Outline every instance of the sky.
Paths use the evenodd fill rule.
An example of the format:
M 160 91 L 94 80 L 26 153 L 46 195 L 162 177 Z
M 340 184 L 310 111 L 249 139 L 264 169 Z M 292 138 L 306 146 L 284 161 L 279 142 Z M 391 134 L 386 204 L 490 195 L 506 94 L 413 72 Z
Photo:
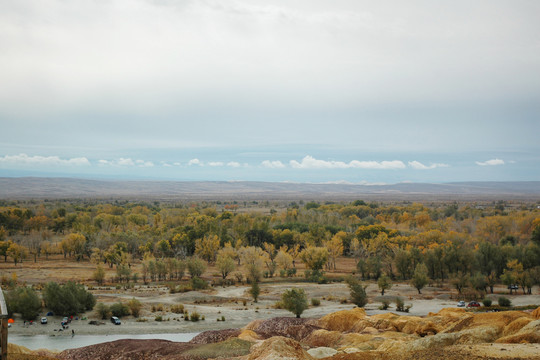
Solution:
M 2 0 L 0 4 L 0 176 L 50 176 L 119 179 L 242 181 L 265 181 L 372 184 L 410 182 L 501 181 L 540 181 L 540 2 L 487 0 L 468 1 L 256 0 Z

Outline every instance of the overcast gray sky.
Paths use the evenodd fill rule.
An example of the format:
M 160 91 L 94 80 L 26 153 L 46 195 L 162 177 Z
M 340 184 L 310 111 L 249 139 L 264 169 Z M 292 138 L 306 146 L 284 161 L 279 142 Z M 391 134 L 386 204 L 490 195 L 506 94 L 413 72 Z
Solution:
M 5 0 L 0 3 L 0 176 L 47 175 L 218 180 L 333 181 L 366 182 L 501 180 L 540 180 L 540 29 L 538 1 L 403 1 L 231 0 L 227 1 L 151 0 L 33 0 Z

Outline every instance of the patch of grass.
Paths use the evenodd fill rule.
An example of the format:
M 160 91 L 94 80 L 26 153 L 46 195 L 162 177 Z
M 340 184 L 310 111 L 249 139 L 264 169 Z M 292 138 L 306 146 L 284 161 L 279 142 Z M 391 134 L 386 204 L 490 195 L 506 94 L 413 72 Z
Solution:
M 252 344 L 250 342 L 236 338 L 232 338 L 219 343 L 205 344 L 189 350 L 183 353 L 186 355 L 197 357 L 206 358 L 226 358 L 243 356 L 249 354 L 250 350 Z
M 170 308 L 171 312 L 175 313 L 176 314 L 183 314 L 184 312 L 184 305 L 180 304 L 176 304 L 178 305 L 172 305 Z

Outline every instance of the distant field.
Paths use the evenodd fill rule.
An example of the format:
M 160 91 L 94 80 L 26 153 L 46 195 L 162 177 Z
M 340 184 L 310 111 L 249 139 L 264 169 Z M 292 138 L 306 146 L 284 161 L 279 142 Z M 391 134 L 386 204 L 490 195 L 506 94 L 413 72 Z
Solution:
M 169 201 L 174 200 L 236 200 L 240 202 L 248 200 L 294 200 L 298 199 L 347 201 L 356 198 L 362 198 L 368 200 L 391 201 L 405 200 L 424 201 L 487 200 L 505 200 L 540 201 L 540 182 L 480 182 L 433 184 L 411 183 L 402 183 L 390 185 L 377 185 L 290 183 L 252 182 L 209 182 L 139 181 L 112 181 L 65 178 L 0 178 L 0 199 L 116 199 Z

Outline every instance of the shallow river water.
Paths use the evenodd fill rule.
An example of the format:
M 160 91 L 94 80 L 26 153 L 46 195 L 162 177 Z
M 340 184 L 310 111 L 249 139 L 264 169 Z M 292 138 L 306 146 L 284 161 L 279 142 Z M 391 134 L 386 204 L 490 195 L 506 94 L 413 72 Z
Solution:
M 10 335 L 7 342 L 26 347 L 32 350 L 42 349 L 57 350 L 61 351 L 67 349 L 75 348 L 123 339 L 160 339 L 178 342 L 185 342 L 189 341 L 199 333 L 178 333 L 174 334 L 153 334 L 131 335 L 77 335 L 73 336 L 69 335 L 54 336 L 44 335 L 27 336 L 23 335 Z

